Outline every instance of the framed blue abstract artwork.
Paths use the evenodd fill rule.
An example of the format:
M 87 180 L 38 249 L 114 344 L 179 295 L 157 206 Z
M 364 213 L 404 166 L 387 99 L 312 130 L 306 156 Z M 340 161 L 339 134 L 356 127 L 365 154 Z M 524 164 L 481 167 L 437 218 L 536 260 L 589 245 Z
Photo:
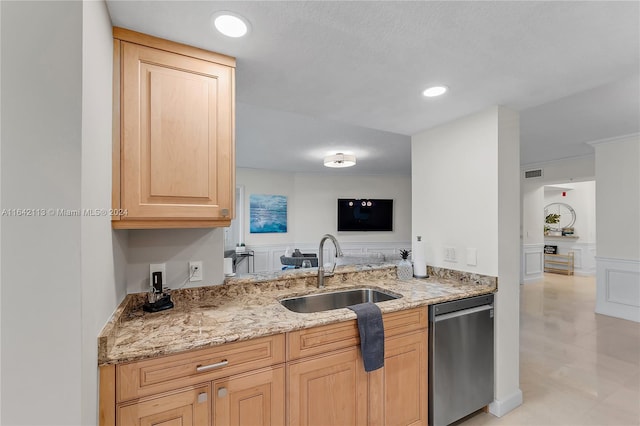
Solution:
M 251 194 L 249 198 L 250 204 L 250 233 L 287 233 L 287 197 L 279 195 L 269 195 Z

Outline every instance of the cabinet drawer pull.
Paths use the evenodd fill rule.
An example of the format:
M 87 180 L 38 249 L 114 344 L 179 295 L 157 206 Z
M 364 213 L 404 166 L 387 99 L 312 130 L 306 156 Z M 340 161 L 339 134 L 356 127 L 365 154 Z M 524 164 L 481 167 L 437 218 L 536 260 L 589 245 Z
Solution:
M 196 372 L 204 372 L 219 368 L 224 367 L 228 365 L 228 360 L 223 360 L 223 361 L 216 363 L 208 365 L 202 366 L 197 366 L 196 370 L 198 371 Z

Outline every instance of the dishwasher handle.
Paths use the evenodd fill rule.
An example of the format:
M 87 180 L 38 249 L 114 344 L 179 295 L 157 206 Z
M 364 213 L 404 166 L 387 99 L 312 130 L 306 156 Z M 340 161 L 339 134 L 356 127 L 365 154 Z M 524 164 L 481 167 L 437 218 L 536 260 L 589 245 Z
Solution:
M 483 305 L 480 306 L 462 310 L 440 315 L 436 315 L 433 322 L 438 322 L 453 318 L 480 312 L 491 310 L 490 317 L 493 318 L 493 311 L 494 305 Z

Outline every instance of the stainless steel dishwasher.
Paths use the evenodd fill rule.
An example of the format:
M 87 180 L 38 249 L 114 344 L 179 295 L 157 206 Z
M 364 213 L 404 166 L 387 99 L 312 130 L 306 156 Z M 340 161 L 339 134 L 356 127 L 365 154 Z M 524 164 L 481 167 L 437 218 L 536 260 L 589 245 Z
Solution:
M 491 294 L 432 305 L 429 310 L 429 425 L 434 426 L 443 426 L 448 425 L 478 410 L 492 402 L 494 397 L 494 296 Z

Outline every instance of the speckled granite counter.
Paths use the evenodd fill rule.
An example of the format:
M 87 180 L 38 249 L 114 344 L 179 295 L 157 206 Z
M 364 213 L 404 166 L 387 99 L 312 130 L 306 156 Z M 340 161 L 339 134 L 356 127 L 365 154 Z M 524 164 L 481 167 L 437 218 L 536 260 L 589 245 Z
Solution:
M 355 313 L 346 308 L 316 313 L 301 314 L 289 311 L 280 304 L 279 300 L 288 297 L 348 288 L 373 287 L 402 297 L 398 299 L 379 303 L 380 310 L 384 313 L 494 292 L 497 288 L 497 278 L 440 269 L 429 268 L 430 278 L 401 281 L 396 279 L 395 265 L 363 265 L 339 267 L 334 276 L 326 278 L 326 289 L 317 290 L 317 268 L 226 278 L 224 285 L 183 289 L 172 293 L 173 309 L 157 313 L 144 313 L 141 308 L 147 294 L 129 294 L 118 307 L 98 338 L 98 365 L 114 364 L 207 347 L 357 318 Z

